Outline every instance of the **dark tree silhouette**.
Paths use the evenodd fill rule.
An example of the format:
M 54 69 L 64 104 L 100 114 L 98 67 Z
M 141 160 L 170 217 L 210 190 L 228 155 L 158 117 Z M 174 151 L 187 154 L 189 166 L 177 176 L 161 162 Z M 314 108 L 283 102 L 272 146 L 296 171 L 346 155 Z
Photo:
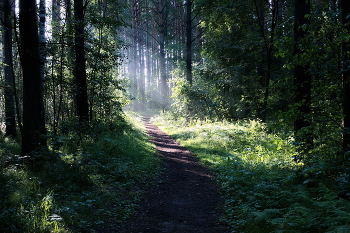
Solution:
M 13 1 L 9 0 L 3 0 L 3 22 L 4 26 L 3 39 L 3 48 L 4 64 L 5 64 L 4 68 L 5 84 L 6 86 L 4 90 L 5 104 L 5 118 L 6 132 L 5 132 L 7 136 L 15 136 L 17 135 L 15 115 L 15 108 L 14 95 L 15 91 L 14 86 L 13 63 L 12 54 L 12 25 L 11 14 Z
M 186 78 L 188 82 L 192 85 L 193 78 L 192 77 L 192 20 L 193 22 L 192 15 L 192 0 L 187 0 L 186 3 Z
M 310 121 L 308 118 L 311 112 L 310 104 L 311 100 L 311 76 L 309 72 L 310 65 L 307 61 L 306 64 L 296 64 L 294 68 L 294 75 L 295 97 L 295 102 L 297 109 L 297 117 L 294 122 L 294 130 L 296 135 L 297 141 L 305 145 L 304 149 L 309 148 L 312 144 L 312 138 L 311 134 L 307 129 L 305 132 L 301 132 L 302 129 L 305 129 L 311 125 Z M 307 26 L 311 24 L 307 16 L 310 14 L 310 1 L 306 0 L 295 0 L 294 23 L 294 39 L 295 43 L 294 52 L 296 56 L 301 55 L 306 52 L 301 45 L 305 40 L 308 33 L 307 30 Z
M 35 0 L 19 0 L 19 25 L 21 48 L 21 62 L 23 73 L 23 121 L 22 144 L 22 155 L 30 154 L 35 151 L 46 145 L 46 139 L 42 136 L 46 134 L 45 121 L 45 112 L 43 103 L 41 75 L 40 74 L 41 69 L 38 34 L 37 13 Z
M 80 121 L 88 121 L 89 112 L 87 94 L 87 82 L 86 67 L 85 60 L 86 60 L 85 56 L 84 19 L 84 7 L 83 0 L 74 0 L 74 5 L 75 27 L 75 69 L 76 91 L 76 103 L 77 115 Z
M 350 142 L 350 73 L 349 64 L 348 62 L 350 58 L 349 54 L 350 50 L 349 48 L 350 44 L 349 42 L 345 42 L 342 44 L 343 56 L 343 62 L 344 60 L 343 67 L 343 112 L 344 116 L 343 123 L 344 130 L 343 137 L 343 148 L 346 152 L 347 151 L 349 150 Z M 350 31 L 350 22 L 349 18 L 350 14 L 350 2 L 345 0 L 341 0 L 340 2 L 341 6 L 341 21 L 345 28 L 349 31 Z

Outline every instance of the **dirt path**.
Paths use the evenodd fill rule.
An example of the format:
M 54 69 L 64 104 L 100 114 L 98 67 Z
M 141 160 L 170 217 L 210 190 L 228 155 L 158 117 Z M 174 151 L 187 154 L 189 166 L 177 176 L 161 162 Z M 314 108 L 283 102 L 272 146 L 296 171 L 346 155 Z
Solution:
M 164 170 L 160 176 L 160 182 L 150 188 L 145 197 L 145 199 L 138 212 L 134 217 L 127 222 L 124 232 L 131 233 L 144 233 L 148 232 L 153 233 L 169 232 L 178 233 L 218 233 L 225 232 L 223 227 L 219 224 L 219 213 L 217 208 L 221 202 L 220 197 L 217 192 L 217 188 L 214 183 L 213 176 L 207 168 L 198 164 L 197 158 L 191 153 L 154 125 L 149 122 L 150 117 L 143 117 L 145 122 L 148 134 L 153 138 L 152 142 L 155 143 L 157 151 L 163 158 L 163 166 Z

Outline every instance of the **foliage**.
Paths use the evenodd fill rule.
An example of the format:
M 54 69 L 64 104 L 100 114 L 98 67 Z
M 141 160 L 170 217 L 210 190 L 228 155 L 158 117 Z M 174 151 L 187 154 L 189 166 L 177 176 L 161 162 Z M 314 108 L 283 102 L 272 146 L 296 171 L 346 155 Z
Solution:
M 201 59 L 193 61 L 193 86 L 186 82 L 183 74 L 185 68 L 182 63 L 177 63 L 177 68 L 173 70 L 174 81 L 172 87 L 173 106 L 171 111 L 175 119 L 185 115 L 188 121 L 199 119 L 203 120 L 208 119 L 212 120 L 225 119 L 229 121 L 239 119 L 259 119 L 288 127 L 297 119 L 303 119 L 310 122 L 310 127 L 304 128 L 298 132 L 297 138 L 304 138 L 312 134 L 312 148 L 306 153 L 295 153 L 296 160 L 303 159 L 308 166 L 325 169 L 323 173 L 333 176 L 346 166 L 340 164 L 340 160 L 347 158 L 342 149 L 342 121 L 344 117 L 342 107 L 343 90 L 342 67 L 343 62 L 342 44 L 348 41 L 349 33 L 339 21 L 340 9 L 328 0 L 321 3 L 317 1 L 311 1 L 311 13 L 307 15 L 311 23 L 307 26 L 303 25 L 301 30 L 308 30 L 307 37 L 302 39 L 296 46 L 293 37 L 294 13 L 290 4 L 283 1 L 231 1 L 223 0 L 211 1 L 201 0 L 201 21 L 200 26 L 203 30 L 203 38 L 204 42 L 201 48 Z M 295 104 L 295 90 L 293 72 L 295 65 L 311 64 L 308 70 L 312 80 L 311 91 L 310 114 L 303 114 L 298 110 L 301 103 Z M 305 52 L 300 55 L 294 55 L 295 46 L 299 47 Z M 304 146 L 298 142 L 294 146 L 302 148 Z M 272 21 L 277 16 L 275 28 Z
M 163 117 L 153 118 L 154 123 L 173 136 L 184 146 L 191 150 L 199 157 L 200 161 L 211 168 L 216 175 L 217 181 L 225 198 L 225 216 L 223 220 L 229 225 L 231 230 L 235 232 L 346 232 L 350 230 L 349 194 L 347 172 L 342 170 L 341 176 L 329 173 L 319 164 L 312 167 L 306 166 L 301 163 L 295 163 L 292 159 L 295 153 L 294 140 L 288 128 L 279 127 L 254 120 L 246 121 L 238 121 L 230 123 L 226 121 L 215 122 L 198 120 L 188 124 L 185 118 L 173 119 Z M 341 188 L 342 192 L 338 192 Z
M 195 74 L 193 83 L 191 85 L 187 82 L 185 77 L 182 76 L 180 71 L 181 70 L 177 69 L 173 72 L 175 79 L 173 80 L 174 84 L 172 91 L 172 95 L 173 101 L 170 111 L 177 117 L 185 116 L 189 119 L 202 119 L 206 117 L 215 118 L 219 117 L 221 112 L 220 105 L 220 98 L 217 97 L 217 90 L 212 88 L 200 79 L 198 78 L 198 74 Z
M 202 0 L 198 1 L 201 6 L 201 22 L 199 26 L 203 31 L 201 40 L 205 41 L 200 49 L 200 59 L 193 61 L 194 66 L 193 75 L 194 85 L 183 88 L 182 75 L 184 68 L 180 62 L 172 75 L 176 77 L 173 89 L 173 99 L 176 104 L 175 108 L 177 113 L 178 106 L 189 106 L 193 110 L 191 114 L 202 119 L 207 118 L 217 119 L 256 118 L 264 119 L 264 113 L 270 120 L 277 117 L 276 110 L 286 111 L 293 100 L 292 82 L 290 71 L 284 68 L 285 60 L 277 57 L 278 51 L 282 51 L 283 46 L 278 42 L 281 37 L 292 37 L 289 33 L 292 29 L 291 22 L 287 20 L 290 13 L 284 6 L 279 10 L 287 16 L 278 20 L 278 26 L 271 31 L 272 12 L 272 2 L 264 4 L 260 12 L 257 5 L 257 1 L 229 1 L 225 0 L 213 1 Z M 276 45 L 280 46 L 275 50 Z
M 118 67 L 120 66 L 123 58 L 122 51 L 125 47 L 125 43 L 118 36 L 115 29 L 120 28 L 126 24 L 121 20 L 121 13 L 124 6 L 116 1 L 110 1 L 105 7 L 97 1 L 90 1 L 86 3 L 85 22 L 85 44 L 86 60 L 87 86 L 90 120 L 100 120 L 115 111 L 121 111 L 121 106 L 125 104 L 124 94 L 126 85 L 125 80 L 118 77 L 119 73 Z M 61 119 L 64 121 L 72 121 L 75 114 L 74 110 L 76 90 L 74 79 L 74 51 L 72 33 L 74 26 L 73 18 L 69 18 L 68 12 L 65 19 L 66 25 L 59 20 L 50 22 L 56 26 L 51 30 L 52 36 L 47 44 L 48 59 L 47 57 L 46 84 L 47 122 L 56 130 Z M 69 8 L 65 11 L 69 12 Z
M 60 137 L 60 144 L 56 146 L 55 151 L 45 152 L 56 155 L 56 160 L 49 160 L 36 164 L 36 168 L 30 170 L 17 155 L 19 149 L 16 142 L 10 142 L 6 139 L 2 139 L 0 189 L 1 198 L 0 203 L 1 208 L 0 223 L 2 232 L 91 232 L 98 230 L 118 229 L 122 223 L 136 208 L 142 193 L 141 185 L 147 185 L 158 172 L 159 162 L 154 146 L 147 142 L 143 126 L 139 124 L 141 120 L 135 116 L 128 115 L 126 121 L 107 124 L 102 123 L 92 126 L 88 133 L 83 134 L 79 145 L 77 145 L 79 131 L 72 130 L 60 135 L 67 135 Z

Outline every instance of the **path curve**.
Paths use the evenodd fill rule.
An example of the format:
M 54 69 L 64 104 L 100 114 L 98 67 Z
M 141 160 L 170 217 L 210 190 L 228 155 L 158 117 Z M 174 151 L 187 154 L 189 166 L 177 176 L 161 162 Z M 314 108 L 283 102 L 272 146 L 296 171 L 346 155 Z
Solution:
M 208 168 L 199 164 L 197 158 L 189 151 L 180 145 L 170 136 L 163 132 L 156 126 L 150 123 L 150 117 L 143 117 L 146 127 L 148 135 L 152 137 L 151 141 L 156 145 L 156 149 L 163 159 L 163 170 L 159 178 L 160 182 L 150 188 L 146 194 L 144 200 L 135 216 L 126 223 L 125 228 L 123 232 L 132 233 L 164 233 L 168 232 L 175 233 L 225 233 L 224 227 L 219 222 L 220 215 L 218 208 L 222 202 L 213 176 Z

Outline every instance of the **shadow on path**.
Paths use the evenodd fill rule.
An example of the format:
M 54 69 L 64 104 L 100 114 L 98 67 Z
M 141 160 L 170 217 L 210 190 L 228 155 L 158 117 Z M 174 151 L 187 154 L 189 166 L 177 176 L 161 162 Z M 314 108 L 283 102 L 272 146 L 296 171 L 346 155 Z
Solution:
M 153 233 L 169 232 L 176 233 L 221 233 L 225 232 L 224 227 L 220 225 L 219 220 L 220 214 L 217 207 L 221 205 L 221 199 L 213 177 L 209 169 L 199 164 L 197 159 L 192 153 L 181 146 L 170 136 L 163 132 L 156 126 L 150 123 L 150 117 L 143 117 L 146 127 L 148 135 L 152 137 L 151 141 L 156 145 L 156 149 L 163 159 L 163 171 L 160 175 L 158 183 L 150 188 L 147 192 L 144 200 L 135 216 L 127 222 L 123 231 L 129 233 L 144 233 L 148 232 Z

